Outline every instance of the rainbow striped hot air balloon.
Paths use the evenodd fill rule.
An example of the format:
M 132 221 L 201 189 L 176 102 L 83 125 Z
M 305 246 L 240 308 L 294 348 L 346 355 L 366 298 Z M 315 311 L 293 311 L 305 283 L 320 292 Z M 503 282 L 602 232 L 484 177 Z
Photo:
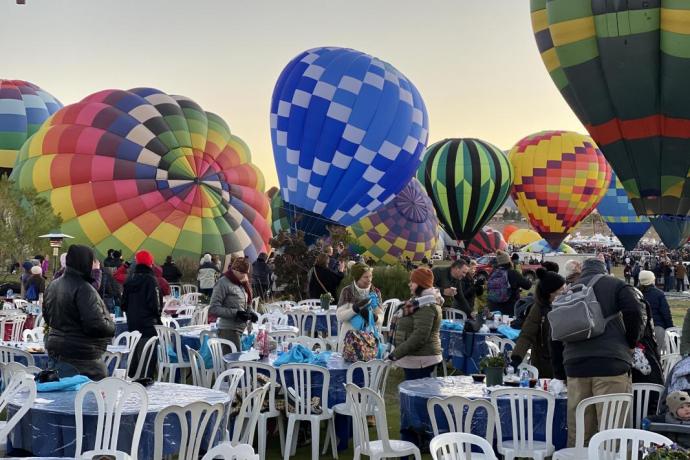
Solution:
M 106 90 L 90 95 L 80 102 L 62 108 L 30 138 L 21 149 L 12 177 L 21 189 L 34 190 L 47 199 L 63 220 L 62 231 L 76 237 L 74 241 L 93 245 L 102 256 L 108 248 L 122 248 L 127 255 L 143 248 L 150 250 L 158 260 L 168 255 L 196 257 L 205 252 L 216 254 L 244 254 L 253 259 L 266 248 L 271 235 L 267 219 L 270 212 L 262 174 L 250 161 L 249 149 L 241 139 L 231 133 L 225 121 L 215 114 L 205 111 L 192 100 L 181 96 L 172 96 L 151 87 L 126 90 Z
M 14 165 L 18 151 L 24 143 L 41 125 L 47 118 L 61 108 L 62 104 L 53 96 L 32 83 L 20 80 L 6 80 L 0 79 L 0 174 L 10 172 Z

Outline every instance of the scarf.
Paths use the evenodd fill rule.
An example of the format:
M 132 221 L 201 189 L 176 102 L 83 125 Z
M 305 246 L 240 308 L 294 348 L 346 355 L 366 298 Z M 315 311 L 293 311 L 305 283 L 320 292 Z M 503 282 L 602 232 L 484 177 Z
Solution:
M 242 287 L 245 291 L 247 295 L 247 305 L 251 305 L 252 299 L 253 298 L 251 286 L 248 281 L 243 282 L 238 279 L 230 268 L 226 271 L 225 275 L 232 283 Z
M 359 299 L 357 300 L 360 300 L 368 298 L 371 290 L 371 284 L 369 288 L 363 289 L 358 287 L 356 283 L 353 280 L 353 284 L 354 292 Z

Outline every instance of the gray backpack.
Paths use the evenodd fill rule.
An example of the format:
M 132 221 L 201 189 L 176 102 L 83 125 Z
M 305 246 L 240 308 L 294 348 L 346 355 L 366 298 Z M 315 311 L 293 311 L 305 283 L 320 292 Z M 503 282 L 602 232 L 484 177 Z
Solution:
M 604 275 L 599 274 L 593 277 L 588 284 L 576 284 L 570 287 L 568 291 L 555 299 L 552 305 L 552 310 L 547 315 L 551 326 L 552 340 L 567 342 L 576 342 L 590 339 L 602 335 L 609 321 L 619 316 L 618 313 L 605 318 L 594 291 L 594 286 Z

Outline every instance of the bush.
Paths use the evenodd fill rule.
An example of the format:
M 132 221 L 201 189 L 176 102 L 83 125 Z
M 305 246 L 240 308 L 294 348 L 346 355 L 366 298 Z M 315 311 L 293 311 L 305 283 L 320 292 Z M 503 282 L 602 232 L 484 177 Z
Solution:
M 394 265 L 396 266 L 374 267 L 373 278 L 373 285 L 381 291 L 382 299 L 385 300 L 395 298 L 402 300 L 407 299 L 411 296 L 408 285 L 409 281 L 409 272 L 401 265 Z M 338 290 L 338 296 L 344 287 L 353 282 L 352 276 L 348 272 L 341 283 Z
M 181 272 L 182 273 L 181 282 L 185 283 L 196 284 L 196 282 L 199 266 L 199 260 L 188 257 L 180 257 L 175 259 L 175 263 Z

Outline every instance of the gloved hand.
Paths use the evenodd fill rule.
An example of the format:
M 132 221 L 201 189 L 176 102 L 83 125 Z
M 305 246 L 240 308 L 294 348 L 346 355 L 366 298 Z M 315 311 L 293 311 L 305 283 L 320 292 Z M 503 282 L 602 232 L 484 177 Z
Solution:
M 250 315 L 247 311 L 243 310 L 238 310 L 236 314 L 236 319 L 241 322 L 245 322 L 249 320 L 250 319 Z
M 251 311 L 250 314 L 250 318 L 253 323 L 256 323 L 259 319 L 258 315 L 255 312 Z

